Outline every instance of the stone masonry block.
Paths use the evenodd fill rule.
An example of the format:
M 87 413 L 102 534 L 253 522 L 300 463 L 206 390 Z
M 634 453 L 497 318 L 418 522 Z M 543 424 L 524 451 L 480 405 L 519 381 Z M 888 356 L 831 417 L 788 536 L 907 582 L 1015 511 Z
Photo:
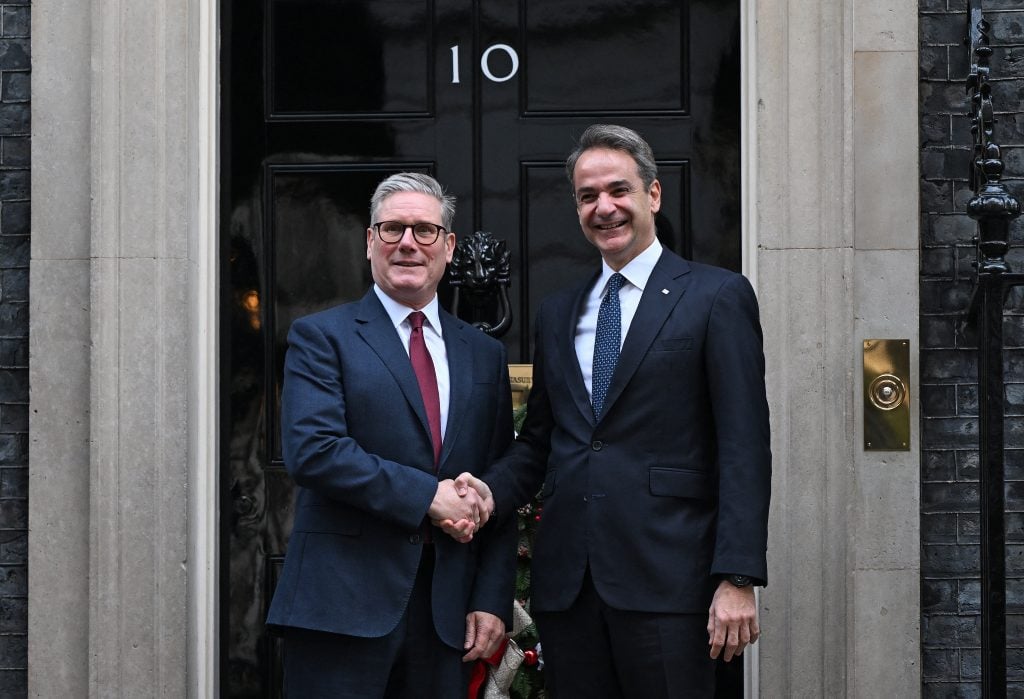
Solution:
M 26 103 L 0 103 L 0 135 L 28 135 L 31 127 L 31 116 L 30 105 Z M 25 198 L 23 197 L 7 197 L 10 198 Z
M 981 593 L 980 580 L 976 579 L 960 580 L 957 600 L 959 613 L 980 613 L 981 601 Z
M 6 103 L 29 102 L 31 94 L 31 80 L 30 73 L 26 71 L 8 71 L 1 74 L 0 79 L 0 101 Z
M 977 373 L 977 358 L 975 354 L 967 351 L 955 350 L 924 350 L 922 354 L 921 367 L 921 382 L 926 383 L 972 383 L 976 381 Z
M 922 414 L 928 417 L 949 417 L 956 416 L 956 387 L 952 385 L 922 385 L 921 390 L 921 403 Z
M 923 244 L 932 245 L 969 243 L 976 234 L 976 223 L 963 213 L 956 214 L 930 214 L 926 217 L 928 225 L 923 234 Z
M 932 315 L 928 316 L 922 315 L 920 319 L 920 341 L 922 347 L 950 349 L 954 347 L 956 330 L 955 325 L 946 315 Z
M 2 145 L 2 157 L 0 157 L 0 163 L 7 167 L 27 167 L 30 161 L 31 143 L 28 136 L 7 136 L 0 139 L 0 145 Z
M 30 59 L 30 43 L 28 38 L 5 39 L 0 39 L 0 70 L 27 70 L 31 68 Z
M 956 112 L 951 115 L 953 145 L 967 146 L 972 144 L 971 121 L 967 115 L 966 108 L 961 112 Z M 963 173 L 963 179 L 967 179 L 967 173 Z
M 28 301 L 29 283 L 29 274 L 27 269 L 21 268 L 3 269 L 0 273 L 0 300 L 7 301 Z
M 924 679 L 932 679 L 955 680 L 960 678 L 960 652 L 956 649 L 926 649 L 922 653 L 923 667 L 922 672 Z
M 0 667 L 7 668 L 22 668 L 27 666 L 27 636 L 22 633 L 17 634 L 0 634 Z
M 9 537 L 5 540 L 0 538 L 0 564 L 9 565 L 24 565 L 27 561 L 27 532 L 0 532 L 0 537 Z
M 920 69 L 919 73 L 921 78 L 940 81 L 948 79 L 948 65 L 949 47 L 945 46 L 925 46 L 920 49 L 919 55 Z
M 947 450 L 936 451 L 926 450 L 923 454 L 923 471 L 922 478 L 925 483 L 940 481 L 950 481 L 954 479 L 956 470 L 954 452 Z M 0 408 L 0 417 L 2 417 L 2 408 Z
M 28 37 L 30 34 L 30 20 L 31 14 L 30 7 L 26 6 L 3 6 L 2 19 L 3 37 L 7 38 L 20 37 Z
M 922 513 L 943 513 L 976 512 L 978 508 L 979 498 L 979 489 L 977 483 L 926 483 L 922 485 L 921 505 Z
M 0 597 L 6 597 L 10 596 L 23 597 L 27 595 L 27 567 L 24 565 L 5 565 L 0 567 Z
M 18 202 L 0 202 L 0 235 L 9 236 L 28 236 L 30 229 L 30 204 L 26 201 Z M 6 258 L 2 258 L 4 267 L 9 267 Z
M 991 23 L 991 40 L 993 44 L 1021 44 L 1024 40 L 1024 13 L 1018 12 L 996 12 L 995 3 L 986 2 L 986 19 Z M 1014 7 L 1006 8 L 1020 10 L 1019 4 Z
M 951 115 L 923 114 L 921 128 L 922 138 L 922 148 L 939 147 L 947 147 L 952 145 L 951 134 L 952 129 L 951 122 Z
M 973 449 L 962 450 L 955 452 L 957 467 L 957 473 L 956 480 L 962 482 L 978 482 L 979 478 L 979 471 L 980 465 L 979 454 L 976 443 Z
M 922 514 L 921 521 L 922 543 L 927 544 L 950 544 L 957 543 L 957 515 L 949 513 L 940 513 L 938 514 Z
M 978 443 L 978 422 L 974 419 L 948 418 L 927 418 L 922 421 L 922 432 L 925 443 L 934 448 L 966 448 Z
M 922 312 L 931 313 L 958 313 L 965 309 L 970 299 L 971 286 L 966 282 L 956 283 L 941 279 L 937 280 L 925 278 L 921 282 L 920 292 L 921 296 L 920 307 Z
M 947 15 L 938 15 L 922 14 L 919 26 L 919 40 L 922 46 L 943 45 L 961 46 L 964 36 L 964 21 L 960 22 L 959 28 L 956 23 L 950 22 Z
M 21 400 L 27 399 L 28 395 L 28 374 L 27 370 L 21 369 L 0 369 L 0 396 L 12 397 L 16 396 Z
M 962 679 L 981 679 L 981 656 L 980 649 L 972 649 L 962 648 L 960 654 L 960 671 Z
M 976 615 L 963 616 L 959 615 L 935 615 L 927 619 L 922 632 L 926 647 L 947 648 L 972 647 L 980 647 L 981 635 L 981 618 Z
M 0 340 L 0 369 L 27 369 L 28 365 L 28 348 L 24 338 L 5 338 Z M 15 400 L 17 396 L 7 396 L 7 400 Z M 27 402 L 27 394 L 24 398 Z M 4 396 L 1 392 L 0 396 Z
M 29 412 L 27 404 L 4 403 L 0 405 L 0 431 L 7 432 L 27 432 L 29 420 Z
M 921 176 L 927 180 L 952 181 L 961 180 L 966 181 L 969 177 L 969 167 L 972 155 L 968 148 L 959 145 L 955 145 L 951 147 L 932 148 L 922 151 L 921 164 Z
M 922 574 L 926 575 L 947 574 L 969 574 L 978 571 L 980 566 L 980 547 L 972 545 L 928 544 L 922 546 L 921 567 Z
M 0 696 L 18 697 L 27 696 L 28 689 L 27 672 L 23 669 L 0 669 Z
M 28 511 L 27 500 L 23 499 L 0 499 L 0 528 L 5 529 L 23 529 L 27 528 L 28 522 Z
M 1010 481 L 1019 481 L 1024 480 L 1024 450 L 1021 449 L 1007 448 L 1004 453 L 1005 466 L 1006 470 L 1006 478 Z
M 945 682 L 930 680 L 925 680 L 922 690 L 922 699 L 982 699 L 982 685 L 977 682 L 973 683 L 961 682 Z M 1012 694 L 1009 696 L 1017 696 Z
M 22 468 L 8 468 L 0 469 L 0 496 L 7 498 L 28 499 L 28 468 L 20 467 Z
M 30 179 L 28 170 L 15 170 L 11 171 L 0 171 L 0 200 L 4 201 L 19 200 L 24 200 L 29 198 L 30 190 Z M 0 105 L 0 112 L 2 112 L 4 105 Z M 0 259 L 4 259 L 1 255 Z
M 980 515 L 966 513 L 957 515 L 957 542 L 963 544 L 976 544 L 980 543 Z
M 922 582 L 922 610 L 926 613 L 950 613 L 958 611 L 959 607 L 957 598 L 958 594 L 957 581 L 947 579 L 933 579 L 925 578 Z
M 4 598 L 0 600 L 0 633 L 23 632 L 27 627 L 27 598 Z
M 961 384 L 957 386 L 957 415 L 961 417 L 974 417 L 978 416 L 978 388 L 976 384 Z
M 929 213 L 951 213 L 955 212 L 954 203 L 954 182 L 943 180 L 925 180 L 921 182 L 920 202 L 922 211 Z
M 1005 408 L 1007 416 L 1017 416 L 1024 415 L 1024 385 L 1019 384 L 1009 384 L 1004 386 L 1004 390 L 1006 403 Z
M 920 89 L 921 109 L 928 113 L 964 113 L 968 111 L 968 103 L 962 83 L 952 83 L 936 81 L 921 82 Z
M 30 240 L 28 236 L 16 235 L 0 235 L 0 259 L 2 268 L 6 269 L 21 268 L 27 268 L 29 264 L 30 254 Z

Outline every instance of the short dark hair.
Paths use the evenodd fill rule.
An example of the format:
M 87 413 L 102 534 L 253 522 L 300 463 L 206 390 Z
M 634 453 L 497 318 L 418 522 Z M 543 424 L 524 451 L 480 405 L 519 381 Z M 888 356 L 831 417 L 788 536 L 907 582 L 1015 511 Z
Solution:
M 595 148 L 605 148 L 622 151 L 631 156 L 637 165 L 637 172 L 644 186 L 648 191 L 657 177 L 657 167 L 651 147 L 636 131 L 623 126 L 608 124 L 593 124 L 580 135 L 577 145 L 566 160 L 566 173 L 572 188 L 574 184 L 574 171 L 578 160 L 585 151 Z
M 430 175 L 414 172 L 402 172 L 391 175 L 378 184 L 371 198 L 370 207 L 371 224 L 377 223 L 377 213 L 384 200 L 394 194 L 401 192 L 417 192 L 436 198 L 441 204 L 442 226 L 451 233 L 455 212 L 455 197 L 445 193 L 440 183 Z

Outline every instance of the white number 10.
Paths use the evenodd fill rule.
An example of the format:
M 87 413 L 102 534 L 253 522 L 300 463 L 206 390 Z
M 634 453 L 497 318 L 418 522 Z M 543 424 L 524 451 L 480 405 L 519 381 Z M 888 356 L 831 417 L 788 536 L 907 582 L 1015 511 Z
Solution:
M 515 76 L 518 71 L 519 63 L 518 55 L 514 48 L 506 44 L 499 43 L 488 47 L 480 57 L 480 69 L 487 78 L 493 82 L 505 82 Z M 507 54 L 511 63 L 511 68 L 507 74 L 502 76 L 495 75 L 490 69 L 489 60 L 493 51 L 501 51 Z M 452 57 L 452 84 L 460 84 L 459 59 L 459 45 L 450 46 Z

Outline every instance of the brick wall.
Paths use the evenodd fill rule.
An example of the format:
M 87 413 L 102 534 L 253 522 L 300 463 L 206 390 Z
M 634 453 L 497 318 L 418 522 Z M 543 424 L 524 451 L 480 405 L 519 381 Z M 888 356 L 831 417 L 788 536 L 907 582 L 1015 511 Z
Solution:
M 28 352 L 30 111 L 30 3 L 0 1 L 0 696 L 19 696 L 27 693 L 27 632 L 28 418 Z
M 975 225 L 963 212 L 971 194 L 968 177 L 972 144 L 965 89 L 970 57 L 963 41 L 967 27 L 967 0 L 921 0 L 920 5 L 921 78 L 920 87 L 921 145 L 921 288 L 922 528 L 922 595 L 923 697 L 980 697 L 980 583 L 977 366 L 976 347 L 956 329 L 970 295 Z M 1005 326 L 1007 423 L 1007 499 L 1008 643 L 1007 662 L 1011 696 L 1024 692 L 1024 524 L 1024 293 L 1011 301 Z M 1007 185 L 1024 199 L 1024 3 L 1020 0 L 984 0 L 986 19 L 991 23 L 993 96 L 999 119 L 995 139 L 1004 147 Z M 1024 246 L 1007 256 L 1014 271 L 1024 271 Z M 1011 239 L 1016 246 L 1024 242 L 1024 221 L 1015 222 Z

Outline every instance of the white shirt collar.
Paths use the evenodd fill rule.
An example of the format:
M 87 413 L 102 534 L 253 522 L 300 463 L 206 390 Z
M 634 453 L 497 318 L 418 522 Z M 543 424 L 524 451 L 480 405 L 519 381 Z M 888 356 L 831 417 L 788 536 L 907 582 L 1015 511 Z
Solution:
M 409 314 L 415 310 L 396 301 L 389 296 L 375 283 L 373 289 L 391 320 L 396 328 L 408 318 Z M 440 335 L 441 330 L 438 298 L 436 292 L 430 302 L 424 307 L 420 309 L 424 314 L 431 328 Z
M 619 271 L 629 283 L 643 291 L 656 264 L 662 253 L 663 248 L 656 237 L 651 244 Z M 603 294 L 609 280 L 615 272 L 602 258 L 602 270 L 601 275 L 595 287 L 599 294 Z

